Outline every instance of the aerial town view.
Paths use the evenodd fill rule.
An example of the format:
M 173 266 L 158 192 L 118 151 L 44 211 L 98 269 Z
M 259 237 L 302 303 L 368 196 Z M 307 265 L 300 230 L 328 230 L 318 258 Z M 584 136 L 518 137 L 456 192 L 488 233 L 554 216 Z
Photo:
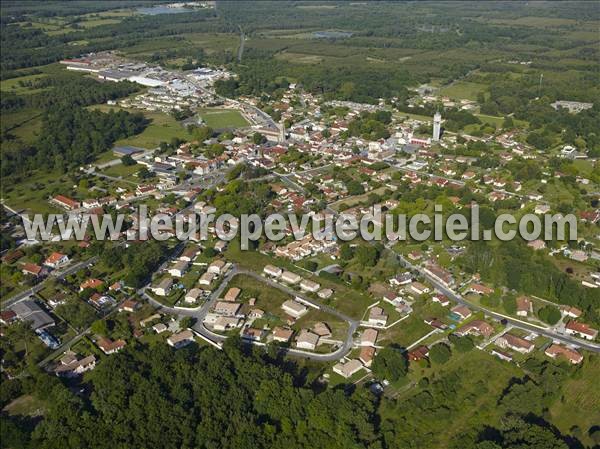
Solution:
M 345 1 L 1 0 L 0 111 L 0 448 L 23 449 L 303 449 L 600 449 L 600 1 Z

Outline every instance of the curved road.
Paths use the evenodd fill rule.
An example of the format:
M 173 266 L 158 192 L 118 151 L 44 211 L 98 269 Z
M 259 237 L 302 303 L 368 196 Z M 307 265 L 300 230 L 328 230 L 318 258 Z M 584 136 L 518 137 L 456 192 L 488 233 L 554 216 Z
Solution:
M 451 289 L 445 286 L 424 271 L 421 267 L 414 265 L 409 262 L 402 256 L 392 249 L 387 248 L 396 255 L 397 259 L 405 268 L 419 272 L 419 274 L 427 279 L 437 290 L 458 303 L 479 311 L 483 311 L 486 314 L 498 320 L 504 320 L 515 327 L 519 328 L 542 335 L 569 345 L 576 345 L 582 348 L 595 352 L 600 353 L 600 345 L 565 335 L 559 334 L 549 329 L 519 320 L 515 318 L 491 311 L 485 308 L 465 300 L 462 296 Z
M 221 344 L 227 337 L 213 332 L 206 327 L 203 322 L 208 313 L 235 275 L 247 275 L 272 287 L 280 290 L 291 296 L 298 297 L 317 308 L 348 322 L 348 330 L 343 345 L 333 352 L 325 354 L 311 352 L 290 348 L 280 348 L 286 354 L 321 361 L 332 361 L 339 360 L 352 349 L 354 334 L 358 328 L 359 322 L 336 310 L 311 299 L 288 287 L 251 271 L 234 267 L 225 277 L 217 289 L 211 293 L 208 300 L 201 306 L 194 308 L 178 308 L 165 306 L 145 293 L 145 288 L 141 289 L 139 293 L 153 305 L 163 312 L 176 315 L 193 317 L 197 320 L 192 329 L 207 339 L 217 344 Z M 248 341 L 252 344 L 263 345 L 263 343 Z

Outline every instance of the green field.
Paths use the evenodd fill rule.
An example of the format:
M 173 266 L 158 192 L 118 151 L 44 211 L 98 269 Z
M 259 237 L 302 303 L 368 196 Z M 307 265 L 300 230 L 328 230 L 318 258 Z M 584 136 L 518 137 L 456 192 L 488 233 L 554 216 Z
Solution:
M 569 432 L 572 426 L 578 426 L 582 431 L 582 441 L 588 444 L 592 444 L 587 433 L 589 428 L 600 423 L 600 384 L 597 380 L 598 373 L 600 372 L 600 357 L 596 356 L 591 356 L 584 361 L 582 366 L 577 373 L 563 383 L 561 392 L 564 399 L 560 401 L 556 401 L 550 408 L 550 412 L 552 416 L 552 420 L 562 432 Z
M 3 93 L 8 92 L 18 94 L 26 94 L 26 95 L 40 92 L 45 89 L 33 89 L 29 87 L 20 85 L 19 82 L 29 82 L 37 80 L 46 76 L 45 74 L 37 74 L 35 75 L 29 75 L 0 81 L 0 89 Z
M 172 117 L 164 113 L 132 110 L 127 110 L 130 112 L 143 112 L 144 116 L 150 120 L 150 124 L 145 129 L 142 133 L 117 141 L 114 145 L 128 145 L 151 149 L 157 147 L 162 142 L 169 142 L 172 138 L 189 139 L 190 135 L 186 129 Z M 122 109 L 117 106 L 100 105 L 90 107 L 90 109 L 97 109 L 107 113 L 110 109 L 117 110 Z
M 442 87 L 439 91 L 439 95 L 447 96 L 451 98 L 460 99 L 476 100 L 478 94 L 486 89 L 486 85 L 471 82 L 463 81 L 457 81 L 446 87 Z
M 245 127 L 249 125 L 247 121 L 243 117 L 240 112 L 236 110 L 232 110 L 213 108 L 200 109 L 198 114 L 208 126 L 214 129 Z

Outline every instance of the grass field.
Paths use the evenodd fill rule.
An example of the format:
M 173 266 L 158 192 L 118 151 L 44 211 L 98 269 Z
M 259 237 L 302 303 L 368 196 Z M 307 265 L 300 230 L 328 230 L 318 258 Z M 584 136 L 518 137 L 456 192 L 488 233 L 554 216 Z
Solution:
M 175 137 L 182 139 L 189 139 L 190 135 L 185 128 L 172 117 L 166 114 L 158 112 L 141 111 L 151 122 L 142 133 L 117 141 L 114 145 L 130 145 L 150 149 L 157 147 L 163 141 L 168 142 Z M 100 105 L 89 107 L 92 109 L 98 109 L 105 112 L 111 109 L 117 110 L 121 108 L 117 106 Z
M 0 90 L 3 92 L 8 92 L 18 94 L 24 94 L 26 95 L 40 92 L 46 89 L 33 89 L 29 87 L 19 85 L 20 82 L 29 82 L 37 80 L 46 76 L 45 74 L 37 74 L 35 75 L 29 75 L 0 81 Z
M 423 377 L 444 382 L 456 375 L 468 380 L 454 386 L 452 404 L 448 404 L 452 411 L 448 416 L 444 426 L 438 427 L 432 435 L 433 443 L 425 447 L 449 447 L 451 441 L 455 440 L 461 434 L 486 425 L 492 426 L 497 425 L 501 413 L 496 402 L 503 390 L 509 383 L 511 378 L 522 375 L 519 369 L 513 364 L 502 362 L 493 356 L 482 351 L 474 350 L 467 353 L 454 353 L 450 361 L 443 365 L 434 365 L 429 368 L 416 364 L 411 365 L 410 378 L 414 380 Z M 392 417 L 403 410 L 405 400 L 423 390 L 417 386 L 412 388 L 402 389 L 395 402 L 383 402 L 380 411 L 383 418 Z M 430 411 L 426 409 L 422 410 L 411 408 L 415 414 L 413 421 L 425 423 L 430 415 Z M 460 407 L 454 404 L 463 404 Z
M 24 395 L 17 398 L 7 405 L 3 410 L 12 416 L 18 415 L 25 416 L 36 416 L 43 415 L 45 406 L 45 404 L 31 395 Z
M 463 81 L 458 81 L 448 86 L 443 87 L 439 90 L 439 94 L 452 98 L 461 99 L 476 100 L 478 93 L 482 92 L 486 89 L 486 85 L 471 82 Z
M 214 129 L 244 127 L 249 125 L 247 121 L 243 117 L 239 111 L 235 110 L 213 108 L 199 109 L 199 115 L 205 122 L 208 126 Z
M 600 425 L 600 383 L 596 380 L 600 369 L 600 357 L 596 355 L 586 359 L 582 367 L 569 379 L 565 381 L 562 387 L 562 400 L 557 400 L 550 408 L 553 423 L 563 432 L 569 432 L 572 426 L 578 426 L 582 431 L 581 441 L 585 444 L 593 444 L 587 434 L 589 427 Z
M 52 172 L 50 173 L 40 173 L 34 174 L 21 182 L 15 185 L 8 186 L 3 184 L 2 188 L 1 197 L 5 200 L 6 204 L 14 208 L 41 213 L 58 213 L 62 211 L 48 203 L 48 197 L 55 194 L 69 192 L 73 183 L 66 179 L 61 179 L 62 173 Z

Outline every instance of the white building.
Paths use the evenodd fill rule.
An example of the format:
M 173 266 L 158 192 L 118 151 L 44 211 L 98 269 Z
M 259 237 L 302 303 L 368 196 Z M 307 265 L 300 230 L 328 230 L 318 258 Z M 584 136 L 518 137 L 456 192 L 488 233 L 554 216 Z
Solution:
M 438 111 L 434 114 L 433 121 L 433 136 L 432 140 L 436 142 L 440 140 L 441 128 L 441 115 Z
M 293 300 L 288 300 L 283 303 L 281 307 L 286 313 L 294 318 L 299 318 L 305 314 L 306 314 L 308 310 L 307 307 Z

